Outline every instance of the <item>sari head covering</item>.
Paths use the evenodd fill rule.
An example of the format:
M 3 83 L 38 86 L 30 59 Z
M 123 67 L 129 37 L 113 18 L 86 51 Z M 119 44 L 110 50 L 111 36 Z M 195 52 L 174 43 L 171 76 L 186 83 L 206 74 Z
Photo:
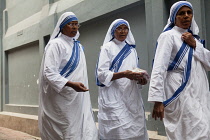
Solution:
M 59 19 L 53 32 L 51 36 L 50 40 L 54 39 L 60 36 L 62 28 L 68 23 L 72 21 L 78 21 L 78 20 L 76 16 L 73 12 L 66 12 L 62 14 Z M 77 33 L 75 37 L 73 38 L 76 40 L 78 39 L 80 34 L 79 35 L 79 31 L 77 31 Z
M 194 17 L 194 13 L 193 8 L 191 3 L 186 1 L 181 1 L 174 3 L 171 8 L 170 10 L 170 14 L 167 24 L 164 28 L 163 32 L 170 30 L 175 26 L 175 21 L 177 13 L 181 7 L 182 8 L 184 6 L 186 6 L 190 8 L 190 10 L 191 8 L 193 12 L 193 16 L 190 28 L 189 29 L 193 34 L 194 35 L 198 35 L 199 31 L 199 29 L 195 21 Z
M 115 19 L 117 20 L 113 21 L 108 30 L 106 36 L 104 40 L 103 45 L 107 43 L 113 39 L 114 39 L 114 33 L 117 27 L 119 27 L 121 25 L 126 25 L 128 27 L 129 31 L 125 40 L 129 45 L 135 45 L 135 41 L 131 31 L 129 23 L 125 20 L 123 19 Z

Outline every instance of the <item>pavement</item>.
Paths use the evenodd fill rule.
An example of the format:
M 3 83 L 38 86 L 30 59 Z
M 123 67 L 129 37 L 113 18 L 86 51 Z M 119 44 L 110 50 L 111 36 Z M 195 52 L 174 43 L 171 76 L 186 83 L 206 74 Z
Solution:
M 41 140 L 41 138 L 32 136 L 26 133 L 20 132 L 21 131 L 16 131 L 11 129 L 0 127 L 0 140 Z M 149 138 L 151 138 L 148 140 L 166 140 L 168 139 L 164 136 L 157 135 L 157 132 L 153 131 L 148 131 Z
M 36 137 L 29 135 L 29 134 L 18 131 L 16 131 L 11 129 L 0 127 L 0 140 L 41 140 L 41 138 Z

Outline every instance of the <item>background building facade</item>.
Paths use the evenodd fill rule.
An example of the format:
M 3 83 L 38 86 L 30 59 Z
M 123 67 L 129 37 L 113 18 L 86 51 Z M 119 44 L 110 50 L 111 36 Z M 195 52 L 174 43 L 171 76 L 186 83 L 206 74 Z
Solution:
M 6 127 L 26 132 L 34 135 L 38 135 L 36 131 L 37 127 L 31 128 L 27 123 L 31 121 L 36 125 L 37 121 L 39 93 L 38 86 L 38 78 L 41 61 L 45 46 L 47 43 L 60 15 L 65 12 L 70 11 L 74 12 L 77 16 L 81 25 L 79 29 L 80 33 L 79 40 L 85 49 L 87 64 L 92 105 L 97 115 L 97 108 L 98 89 L 95 83 L 95 67 L 98 55 L 106 33 L 111 22 L 118 18 L 122 18 L 126 20 L 130 23 L 131 29 L 136 41 L 136 47 L 139 58 L 140 67 L 151 73 L 152 60 L 154 56 L 155 45 L 158 37 L 167 22 L 171 5 L 178 0 L 0 0 L 0 67 L 1 65 L 0 73 L 1 77 L 0 82 L 0 123 L 6 120 L 10 120 L 14 124 L 6 123 L 1 123 L 0 126 Z M 210 15 L 210 0 L 187 0 L 193 4 L 195 12 L 195 18 L 200 30 L 200 34 L 201 38 L 206 39 L 206 45 L 210 50 L 210 26 L 210 18 L 207 16 Z M 156 122 L 149 116 L 154 104 L 147 103 L 148 85 L 145 85 L 142 92 L 145 108 L 148 119 L 147 125 L 149 130 L 157 131 L 164 136 L 164 129 L 161 121 Z M 20 123 L 29 129 L 25 129 L 18 127 Z

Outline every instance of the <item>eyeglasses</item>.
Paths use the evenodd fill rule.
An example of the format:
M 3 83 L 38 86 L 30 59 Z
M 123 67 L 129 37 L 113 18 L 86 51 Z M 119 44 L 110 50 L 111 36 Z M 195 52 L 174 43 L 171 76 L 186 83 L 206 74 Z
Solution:
M 124 29 L 120 28 L 116 28 L 116 31 L 120 32 L 125 31 L 123 32 L 128 32 L 130 30 L 127 28 Z
M 181 11 L 178 13 L 176 14 L 180 16 L 184 16 L 188 15 L 188 16 L 193 14 L 192 10 L 187 10 L 189 11 Z
M 81 26 L 79 23 L 68 23 L 69 26 L 72 27 L 74 26 L 78 28 Z

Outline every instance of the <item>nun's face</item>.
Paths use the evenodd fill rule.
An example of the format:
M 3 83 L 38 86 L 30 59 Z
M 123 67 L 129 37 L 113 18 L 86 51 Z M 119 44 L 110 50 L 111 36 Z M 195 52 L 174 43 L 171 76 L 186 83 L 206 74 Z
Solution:
M 63 34 L 67 36 L 72 37 L 76 36 L 79 26 L 78 21 L 72 21 L 70 22 L 63 27 L 62 32 Z
M 188 8 L 190 7 L 185 6 L 181 8 L 180 8 L 178 12 L 177 12 L 175 24 L 177 26 L 184 29 L 188 29 L 191 25 L 192 20 L 193 16 L 193 12 L 192 9 Z
M 129 30 L 127 26 L 123 24 L 124 25 L 119 25 L 121 26 L 117 27 L 114 33 L 114 37 L 118 40 L 120 41 L 124 41 L 126 38 Z

